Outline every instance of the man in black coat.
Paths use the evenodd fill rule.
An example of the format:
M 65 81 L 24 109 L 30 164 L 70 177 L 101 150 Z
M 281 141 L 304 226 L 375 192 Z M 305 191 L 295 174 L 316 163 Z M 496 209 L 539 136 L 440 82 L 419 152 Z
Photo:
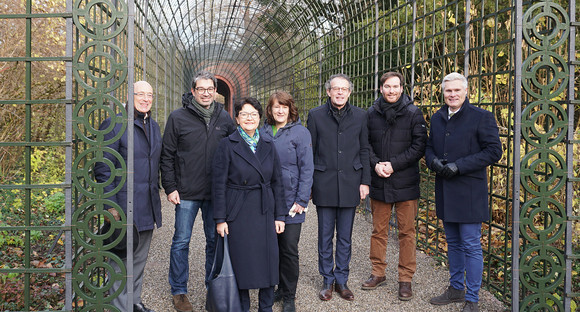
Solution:
M 450 278 L 450 285 L 443 294 L 430 300 L 430 304 L 439 305 L 466 301 L 462 311 L 469 312 L 478 311 L 478 293 L 481 285 L 483 269 L 483 255 L 480 241 L 482 222 L 489 220 L 488 188 L 486 167 L 501 159 L 502 150 L 497 123 L 492 113 L 486 110 L 472 106 L 467 98 L 467 80 L 462 74 L 452 73 L 444 77 L 442 84 L 445 105 L 434 114 L 431 119 L 430 133 L 426 148 L 425 159 L 430 169 L 436 172 L 435 193 L 437 217 L 443 221 L 448 247 L 448 255 Z
M 314 171 L 312 193 L 313 202 L 317 206 L 318 228 L 319 270 L 324 279 L 322 289 L 319 294 L 319 298 L 324 301 L 331 299 L 334 286 L 342 299 L 353 300 L 354 296 L 347 284 L 351 254 L 351 239 L 356 205 L 369 194 L 370 174 L 368 135 L 366 112 L 362 109 L 349 104 L 348 99 L 353 89 L 353 85 L 349 77 L 343 74 L 337 74 L 330 77 L 325 86 L 328 97 L 326 104 L 313 109 L 309 112 L 307 127 L 311 134 L 314 158 Z M 333 257 L 333 239 L 336 228 L 336 252 Z
M 380 79 L 380 96 L 368 111 L 368 122 L 370 149 L 371 178 L 371 187 L 370 192 L 373 227 L 370 250 L 370 258 L 372 265 L 372 274 L 362 285 L 362 289 L 371 290 L 385 283 L 386 255 L 390 217 L 393 206 L 396 210 L 397 222 L 399 233 L 399 258 L 398 271 L 399 289 L 398 296 L 400 300 L 410 300 L 413 296 L 411 284 L 416 268 L 415 220 L 420 192 L 419 185 L 420 179 L 418 162 L 424 154 L 427 135 L 424 117 L 408 95 L 403 94 L 403 75 L 393 72 L 387 72 Z
M 213 74 L 203 71 L 194 76 L 191 91 L 183 95 L 183 107 L 172 112 L 167 121 L 163 138 L 161 161 L 162 184 L 169 201 L 175 205 L 175 229 L 170 252 L 169 280 L 174 306 L 178 312 L 191 312 L 193 308 L 186 295 L 189 272 L 188 254 L 192 228 L 199 209 L 202 213 L 206 243 L 205 280 L 207 284 L 215 252 L 215 238 L 216 228 L 211 201 L 211 172 L 213 155 L 221 139 L 226 137 L 236 129 L 230 115 L 223 109 L 223 105 L 215 101 L 217 80 Z
M 119 292 L 118 296 L 112 299 L 111 303 L 121 311 L 154 312 L 145 307 L 141 300 L 142 283 L 154 228 L 162 225 L 161 205 L 158 182 L 159 172 L 159 162 L 161 150 L 161 135 L 159 126 L 151 116 L 151 111 L 154 95 L 152 86 L 144 81 L 139 81 L 134 84 L 134 97 L 133 106 L 134 110 L 133 163 L 135 169 L 133 177 L 133 223 L 137 231 L 133 233 L 134 237 L 133 268 L 133 308 L 128 308 L 126 302 L 129 295 L 126 287 L 120 290 L 123 283 L 119 280 L 114 281 L 109 293 L 113 294 Z M 103 228 L 104 235 L 118 227 L 118 223 L 126 222 L 127 204 L 127 185 L 119 175 L 115 176 L 114 169 L 121 170 L 122 167 L 119 156 L 126 162 L 129 143 L 127 132 L 121 123 L 115 122 L 112 118 L 108 118 L 100 126 L 99 130 L 104 132 L 111 128 L 113 122 L 112 130 L 104 134 L 104 141 L 111 141 L 103 155 L 109 162 L 96 162 L 94 170 L 96 180 L 100 183 L 108 183 L 104 188 L 105 195 L 115 193 L 108 198 L 117 206 L 108 208 L 107 224 Z M 125 268 L 127 264 L 126 240 L 122 239 L 111 251 L 115 252 L 122 260 Z M 120 274 L 121 270 L 120 264 L 112 257 L 109 262 L 115 271 Z M 107 239 L 117 239 L 114 234 Z M 114 193 L 117 187 L 122 187 L 119 191 Z M 119 208 L 124 212 L 122 216 L 119 212 Z M 114 168 L 110 167 L 107 163 L 114 165 Z M 119 135 L 117 140 L 112 140 Z

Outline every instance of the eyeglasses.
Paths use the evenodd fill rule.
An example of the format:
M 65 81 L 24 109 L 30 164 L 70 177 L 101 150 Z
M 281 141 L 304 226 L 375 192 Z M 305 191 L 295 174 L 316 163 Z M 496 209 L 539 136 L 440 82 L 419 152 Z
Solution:
M 241 112 L 237 115 L 241 118 L 244 119 L 248 119 L 250 116 L 252 119 L 256 119 L 259 118 L 259 113 L 257 112 L 247 113 L 249 112 Z
M 331 90 L 336 92 L 340 91 L 345 92 L 347 92 L 351 89 L 347 87 L 331 87 Z
M 195 89 L 198 94 L 204 94 L 206 91 L 209 94 L 213 94 L 215 92 L 216 88 L 215 87 L 203 88 L 199 87 Z
M 141 98 L 147 98 L 152 99 L 154 98 L 154 94 L 150 93 L 146 93 L 141 92 L 137 93 L 134 93 L 135 96 Z

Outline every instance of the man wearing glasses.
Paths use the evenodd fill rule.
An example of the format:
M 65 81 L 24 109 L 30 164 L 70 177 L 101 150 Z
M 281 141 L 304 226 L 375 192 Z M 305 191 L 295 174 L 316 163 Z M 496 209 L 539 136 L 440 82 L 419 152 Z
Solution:
M 217 80 L 213 74 L 202 70 L 193 78 L 191 91 L 183 95 L 182 100 L 183 107 L 172 112 L 168 118 L 163 138 L 161 161 L 162 184 L 169 201 L 176 205 L 175 212 L 175 228 L 170 253 L 169 281 L 175 309 L 180 312 L 194 311 L 186 295 L 189 272 L 188 254 L 192 230 L 198 210 L 201 210 L 206 241 L 205 282 L 207 283 L 212 266 L 215 250 L 215 230 L 216 226 L 213 217 L 213 209 L 211 203 L 211 171 L 213 154 L 221 139 L 228 136 L 235 130 L 235 126 L 230 116 L 224 109 L 223 105 L 215 101 Z
M 331 75 L 325 86 L 328 97 L 326 104 L 313 109 L 309 112 L 307 127 L 311 134 L 314 159 L 314 171 L 312 193 L 313 202 L 316 206 L 318 219 L 318 233 L 319 271 L 323 278 L 323 285 L 318 297 L 324 301 L 331 300 L 334 288 L 341 298 L 350 301 L 354 300 L 354 295 L 347 285 L 351 255 L 351 239 L 356 206 L 368 195 L 371 178 L 370 173 L 368 134 L 366 111 L 352 105 L 347 101 L 354 87 L 348 76 L 343 74 Z M 336 228 L 336 250 L 333 254 L 333 240 Z
M 134 82 L 133 106 L 134 110 L 133 144 L 134 168 L 140 168 L 134 172 L 133 181 L 133 195 L 134 203 L 133 226 L 126 229 L 134 228 L 133 261 L 133 293 L 129 293 L 121 280 L 116 280 L 110 289 L 108 294 L 114 294 L 118 292 L 118 296 L 111 299 L 111 303 L 120 311 L 149 312 L 155 312 L 146 307 L 141 299 L 143 280 L 154 229 L 162 226 L 162 217 L 158 183 L 159 163 L 161 148 L 161 135 L 159 126 L 151 115 L 154 96 L 152 85 L 145 81 Z M 94 170 L 96 180 L 104 185 L 104 194 L 109 194 L 119 187 L 122 188 L 108 199 L 115 203 L 114 207 L 108 206 L 105 216 L 105 225 L 101 230 L 103 234 L 114 232 L 107 240 L 117 240 L 119 235 L 112 222 L 127 221 L 124 217 L 127 212 L 127 185 L 120 176 L 116 176 L 114 170 L 122 170 L 121 161 L 112 153 L 105 151 L 102 156 L 109 161 L 95 163 Z M 103 132 L 105 141 L 111 141 L 121 133 L 120 137 L 109 144 L 108 148 L 117 152 L 126 163 L 129 143 L 128 134 L 120 123 L 111 118 L 107 118 L 98 129 Z M 124 267 L 127 267 L 127 259 L 126 238 L 122 238 L 110 251 L 122 259 Z M 117 261 L 110 259 L 109 263 L 117 274 L 121 274 L 121 269 Z M 133 307 L 127 307 L 127 296 L 133 296 Z M 109 241 L 105 244 L 113 243 Z

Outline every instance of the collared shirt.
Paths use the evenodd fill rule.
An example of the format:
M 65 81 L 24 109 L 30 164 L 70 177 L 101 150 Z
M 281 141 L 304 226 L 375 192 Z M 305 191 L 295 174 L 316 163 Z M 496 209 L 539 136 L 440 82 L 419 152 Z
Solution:
M 457 111 L 453 112 L 450 110 L 452 109 L 448 107 L 448 119 L 450 119 L 454 114 L 458 113 L 461 109 L 460 107 Z

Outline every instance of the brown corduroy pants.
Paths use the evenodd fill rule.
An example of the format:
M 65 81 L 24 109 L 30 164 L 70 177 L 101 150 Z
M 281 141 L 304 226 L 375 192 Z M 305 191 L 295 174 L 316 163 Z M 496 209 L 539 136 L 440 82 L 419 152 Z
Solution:
M 381 277 L 385 275 L 386 264 L 386 255 L 389 227 L 389 222 L 391 215 L 392 206 L 395 205 L 399 234 L 399 262 L 398 266 L 399 282 L 411 282 L 416 269 L 416 243 L 415 239 L 416 233 L 415 222 L 418 200 L 412 200 L 394 203 L 387 203 L 380 201 L 371 199 L 371 203 L 373 227 L 370 249 L 370 258 L 372 265 L 372 274 L 376 276 Z

